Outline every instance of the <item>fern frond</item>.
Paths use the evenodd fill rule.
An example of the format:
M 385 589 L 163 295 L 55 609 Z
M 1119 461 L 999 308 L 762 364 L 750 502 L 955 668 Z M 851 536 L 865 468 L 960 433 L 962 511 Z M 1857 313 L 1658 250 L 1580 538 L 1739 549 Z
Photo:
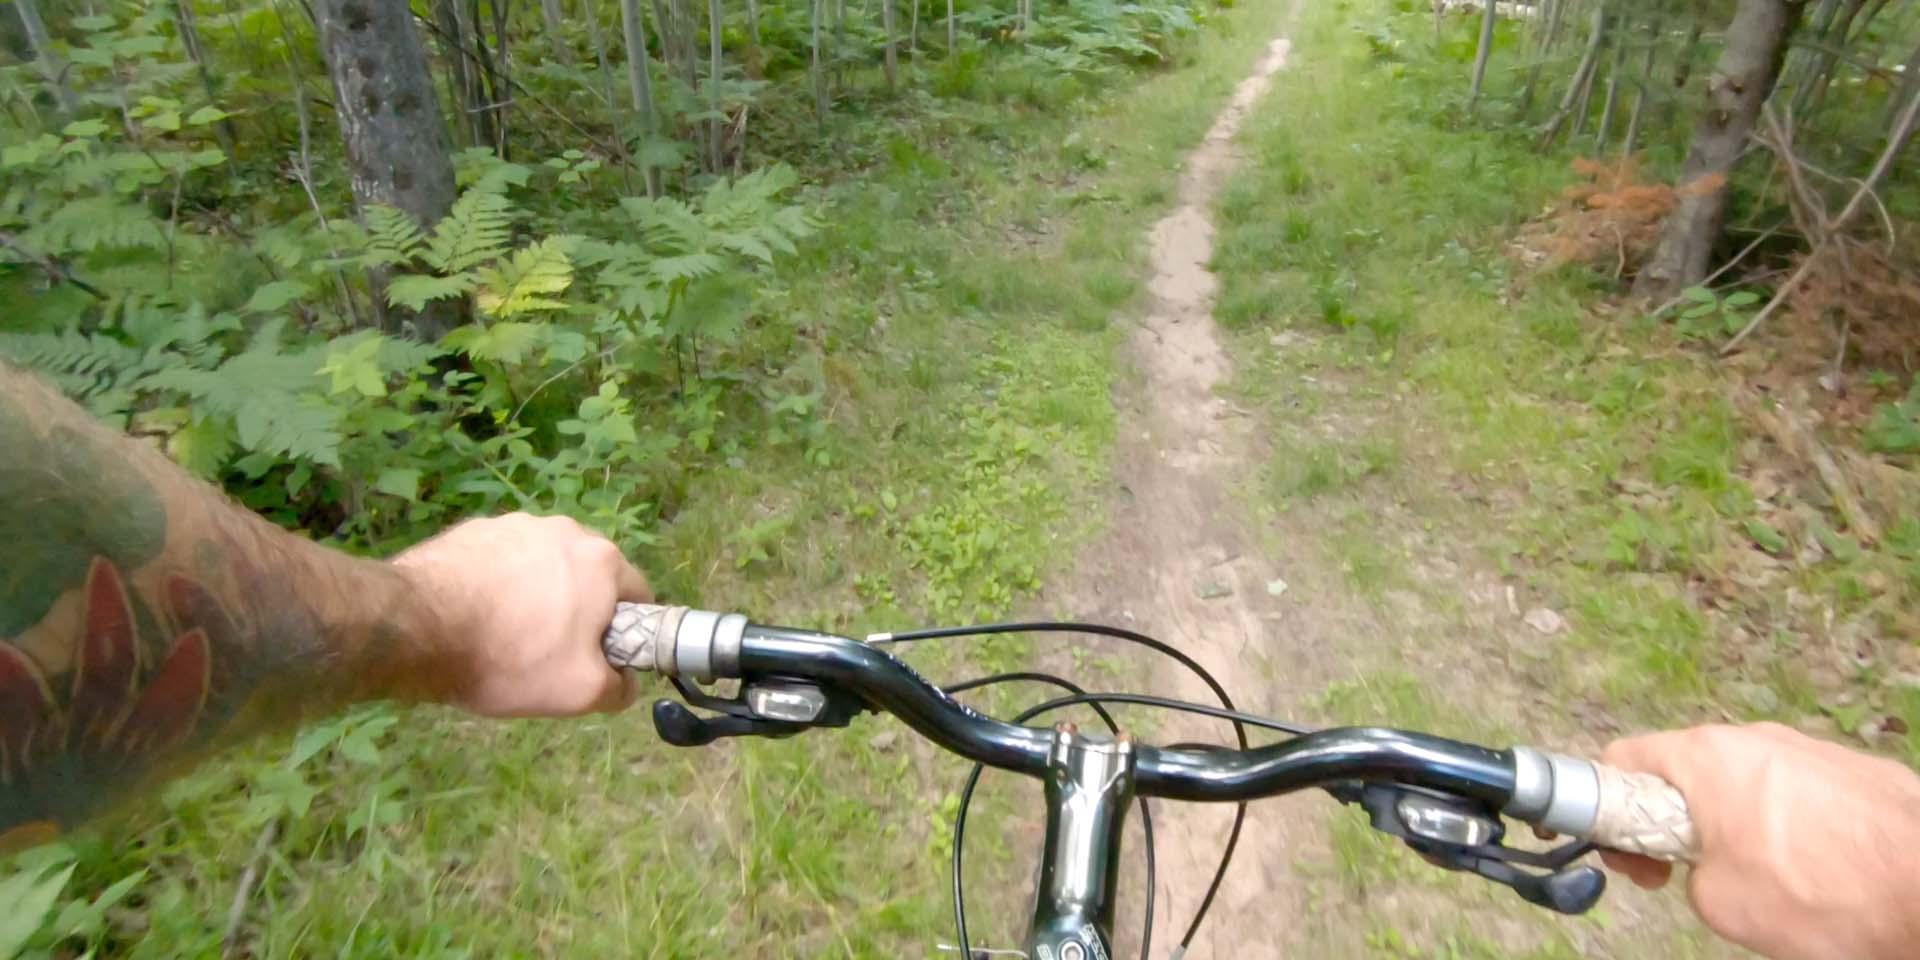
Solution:
M 413 260 L 426 245 L 426 237 L 411 216 L 393 207 L 385 205 L 373 205 L 366 209 L 364 217 L 367 231 L 366 248 L 361 260 L 368 266 L 387 266 L 407 263 Z
M 455 328 L 441 340 L 442 346 L 465 353 L 477 359 L 512 364 L 522 361 L 544 338 L 544 333 L 551 328 L 543 324 L 508 321 L 489 325 L 471 324 Z
M 257 341 L 253 348 L 229 358 L 215 370 L 165 369 L 147 378 L 146 386 L 177 391 L 197 401 L 202 411 L 231 420 L 239 444 L 246 449 L 337 466 L 340 442 L 340 411 L 326 403 L 318 394 L 318 357 L 310 351 L 283 354 L 268 342 Z
M 511 202 L 500 194 L 469 190 L 454 205 L 446 218 L 436 225 L 423 255 L 426 262 L 444 274 L 462 273 L 486 261 L 501 256 L 507 251 L 511 224 Z
M 34 225 L 20 236 L 19 244 L 40 254 L 57 257 L 103 249 L 135 249 L 164 250 L 167 243 L 161 225 L 144 206 L 123 202 L 115 196 L 93 196 L 71 200 L 54 207 L 43 222 Z
M 470 273 L 460 273 L 453 276 L 444 277 L 422 274 L 411 274 L 395 277 L 389 283 L 387 290 L 387 301 L 390 306 L 402 307 L 415 312 L 422 310 L 429 301 L 453 298 L 465 295 L 473 289 L 476 277 Z
M 725 260 L 715 254 L 702 252 L 656 259 L 651 266 L 651 271 L 665 281 L 682 280 L 693 280 L 719 273 L 726 267 Z
M 517 251 L 507 260 L 497 266 L 481 268 L 478 272 L 479 284 L 475 302 L 481 310 L 496 317 L 505 318 L 528 312 L 563 309 L 566 304 L 550 295 L 565 292 L 573 282 L 573 267 L 568 255 L 573 240 L 565 236 L 554 236 Z
M 43 374 L 60 390 L 102 412 L 122 412 L 130 404 L 132 385 L 158 368 L 146 352 L 100 334 L 84 334 L 70 330 L 59 334 L 0 333 L 0 357 Z

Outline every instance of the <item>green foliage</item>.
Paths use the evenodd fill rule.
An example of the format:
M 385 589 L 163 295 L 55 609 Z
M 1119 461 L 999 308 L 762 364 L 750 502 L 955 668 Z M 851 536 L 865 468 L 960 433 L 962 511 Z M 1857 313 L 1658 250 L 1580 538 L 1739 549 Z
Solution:
M 1868 449 L 1887 454 L 1910 455 L 1920 452 L 1920 379 L 1916 379 L 1903 399 L 1878 405 L 1864 431 L 1863 442 Z

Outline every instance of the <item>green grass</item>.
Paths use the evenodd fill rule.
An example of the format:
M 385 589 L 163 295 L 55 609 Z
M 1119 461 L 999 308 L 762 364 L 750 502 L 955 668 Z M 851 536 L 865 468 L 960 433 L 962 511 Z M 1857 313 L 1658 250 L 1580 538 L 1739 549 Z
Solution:
M 1572 636 L 1554 645 L 1560 694 L 1601 698 L 1624 716 L 1660 723 L 1716 712 L 1742 684 L 1777 685 L 1780 719 L 1827 712 L 1837 687 L 1793 683 L 1834 622 L 1887 637 L 1909 635 L 1916 593 L 1906 552 L 1861 546 L 1814 503 L 1786 516 L 1815 518 L 1776 529 L 1759 519 L 1750 482 L 1757 438 L 1728 401 L 1724 376 L 1710 356 L 1669 325 L 1625 312 L 1592 310 L 1613 290 L 1611 276 L 1577 267 L 1526 273 L 1502 253 L 1515 228 L 1550 205 L 1573 177 L 1566 157 L 1535 154 L 1526 129 L 1494 119 L 1506 108 L 1499 77 L 1481 121 L 1465 117 L 1462 49 L 1471 51 L 1471 18 L 1450 18 L 1437 45 L 1432 18 L 1380 0 L 1314 5 L 1297 40 L 1295 71 L 1314 82 L 1279 84 L 1241 137 L 1253 162 L 1223 192 L 1214 264 L 1222 279 L 1221 322 L 1235 333 L 1243 374 L 1235 389 L 1270 413 L 1276 449 L 1262 494 L 1279 508 L 1315 499 L 1329 516 L 1351 515 L 1390 495 L 1455 538 L 1479 547 L 1490 564 L 1570 616 Z M 1378 591 L 1388 550 L 1366 540 L 1378 530 L 1334 529 L 1329 536 L 1362 591 Z M 1767 589 L 1741 589 L 1734 578 L 1756 545 L 1789 562 Z M 1384 491 L 1362 449 L 1397 443 Z M 1330 419 L 1340 430 L 1335 444 L 1299 425 Z M 1805 565 L 1790 562 L 1812 541 L 1825 557 Z M 1779 599 L 1790 589 L 1810 599 L 1794 611 Z M 1721 608 L 1717 619 L 1704 611 L 1703 591 Z M 1908 759 L 1920 758 L 1920 739 L 1908 737 Z
M 663 597 L 849 632 L 1005 614 L 1098 522 L 1089 497 L 1105 471 L 1114 427 L 1109 395 L 1118 333 L 1111 321 L 1137 298 L 1142 232 L 1168 201 L 1177 160 L 1274 28 L 1280 4 L 1260 1 L 1220 13 L 1180 49 L 1172 67 L 1086 95 L 1033 76 L 997 77 L 988 61 L 940 80 L 976 91 L 979 101 L 862 122 L 840 115 L 832 132 L 844 155 L 802 157 L 829 229 L 762 296 L 799 322 L 751 328 L 741 355 L 787 355 L 794 343 L 752 343 L 753 338 L 803 338 L 801 365 L 783 374 L 825 386 L 806 441 L 742 445 L 725 469 L 687 480 L 659 542 L 640 552 Z M 889 719 L 792 740 L 679 751 L 657 742 L 643 712 L 576 722 L 490 723 L 423 709 L 380 713 L 357 745 L 331 744 L 288 771 L 285 740 L 257 744 L 204 769 L 51 853 L 78 861 L 66 901 L 83 903 L 122 878 L 145 870 L 108 925 L 80 938 L 110 956 L 217 956 L 228 906 L 267 822 L 280 822 L 238 936 L 252 956 L 920 956 L 950 934 L 944 852 L 961 764 L 909 746 L 910 736 Z M 1001 940 L 1021 924 L 1028 871 L 1004 838 L 976 830 L 976 934 Z M 1029 655 L 1025 644 L 1003 641 L 913 654 L 934 678 L 1010 666 Z M 1024 792 L 985 790 L 983 822 L 1007 821 Z

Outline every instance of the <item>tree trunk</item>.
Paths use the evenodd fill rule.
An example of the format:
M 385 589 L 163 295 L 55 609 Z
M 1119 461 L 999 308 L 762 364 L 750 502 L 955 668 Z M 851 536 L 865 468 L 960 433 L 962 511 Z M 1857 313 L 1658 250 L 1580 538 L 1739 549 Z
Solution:
M 454 126 L 465 145 L 490 142 L 490 138 L 483 137 L 479 128 L 480 115 L 471 109 L 475 104 L 475 81 L 471 72 L 465 41 L 464 18 L 459 11 L 460 0 L 436 0 L 433 5 L 438 41 L 449 68 L 449 80 L 453 94 L 450 100 L 457 113 Z
M 321 47 L 334 88 L 336 106 L 355 203 L 362 210 L 375 204 L 394 206 L 427 228 L 445 217 L 457 196 L 449 141 L 434 92 L 426 58 L 406 5 L 378 0 L 316 0 L 313 4 Z M 383 327 L 396 331 L 405 320 L 424 337 L 439 338 L 458 320 L 458 310 L 441 301 L 415 317 L 396 310 L 383 311 Z M 384 292 L 376 292 L 376 303 L 384 303 Z
M 511 75 L 512 57 L 509 48 L 511 37 L 508 28 L 508 13 L 510 0 L 489 0 L 489 8 L 492 15 L 494 44 L 488 66 L 493 94 L 493 100 L 489 108 L 494 112 L 495 132 L 495 153 L 503 160 L 510 158 L 510 142 L 507 129 L 508 119 L 507 111 L 514 99 Z M 478 0 L 475 0 L 475 13 L 478 17 Z
M 1854 35 L 1852 31 L 1853 22 L 1865 4 L 1865 0 L 1848 0 L 1833 28 L 1823 37 L 1825 49 L 1819 51 L 1809 80 L 1796 94 L 1794 104 L 1794 122 L 1801 127 L 1805 126 L 1823 103 L 1827 89 L 1839 64 L 1839 51 L 1844 49 Z
M 946 0 L 946 32 L 947 54 L 950 58 L 955 50 L 957 41 L 955 11 L 955 0 Z
M 822 57 L 822 33 L 823 5 L 827 0 L 811 0 L 810 5 L 811 33 L 811 61 L 810 66 L 817 122 L 824 125 L 829 105 L 829 101 Z
M 1595 143 L 1596 153 L 1602 153 L 1613 128 L 1618 106 L 1621 74 L 1624 70 L 1629 34 L 1623 31 L 1615 40 L 1613 59 L 1609 69 L 1609 75 L 1601 119 L 1597 131 Z
M 722 108 L 723 104 L 721 85 L 723 64 L 722 56 L 723 12 L 721 0 L 709 0 L 708 9 L 709 51 L 709 108 L 713 114 L 708 123 L 708 141 L 710 172 L 717 174 L 721 173 L 723 158 Z
M 563 64 L 571 66 L 575 63 L 572 49 L 563 36 L 564 14 L 561 0 L 540 0 L 542 19 L 554 57 Z
M 758 0 L 747 0 L 746 7 L 749 35 L 756 50 L 761 46 L 761 37 L 759 25 Z
M 1631 109 L 1622 154 L 1628 156 L 1636 150 L 1641 131 L 1645 108 L 1650 97 L 1650 90 L 1656 65 L 1660 37 L 1665 23 L 1657 14 L 1649 32 L 1647 54 L 1634 103 Z
M 1572 138 L 1577 138 L 1583 135 L 1591 118 L 1591 96 L 1598 77 L 1599 59 L 1597 55 L 1595 61 L 1583 76 L 1573 116 Z M 1612 18 L 1602 17 L 1600 30 L 1601 45 L 1597 53 L 1604 52 L 1606 45 L 1615 42 L 1611 35 L 1613 23 Z
M 1467 108 L 1470 116 L 1474 110 L 1481 93 L 1495 34 L 1497 19 L 1497 0 L 1485 0 L 1484 12 L 1473 69 Z
M 921 4 L 920 0 L 910 0 L 911 6 L 908 34 L 909 44 L 909 56 L 917 62 L 918 50 L 917 44 L 918 36 L 918 26 Z
M 1920 47 L 1916 47 L 1905 63 L 1902 81 L 1897 93 L 1889 99 L 1888 111 L 1885 125 L 1890 129 L 1895 125 L 1904 103 L 1912 99 L 1916 94 L 1920 94 Z
M 1672 80 L 1672 95 L 1664 101 L 1662 112 L 1662 125 L 1670 127 L 1678 111 L 1678 106 L 1690 81 L 1695 62 L 1699 52 L 1699 44 L 1703 31 L 1703 23 L 1697 10 L 1691 21 L 1686 39 L 1682 43 L 1675 65 Z
M 1566 122 L 1583 102 L 1583 95 L 1591 83 L 1605 39 L 1607 16 L 1606 4 L 1602 3 L 1594 11 L 1588 42 L 1561 104 L 1544 128 L 1536 147 L 1543 150 L 1551 146 Z
M 1744 150 L 1761 109 L 1776 85 L 1792 33 L 1800 17 L 1804 0 L 1740 0 L 1726 33 L 1722 53 L 1708 85 L 1707 102 L 1696 118 L 1691 145 L 1678 185 L 1678 202 L 1666 220 L 1657 250 L 1635 280 L 1635 295 L 1663 301 L 1705 278 L 1713 249 L 1720 236 L 1728 194 L 1727 180 Z
M 897 56 L 896 43 L 895 4 L 894 0 L 880 0 L 884 33 L 883 70 L 886 86 L 889 93 L 895 92 L 897 88 Z
M 1564 8 L 1572 0 L 1546 0 L 1534 21 L 1534 41 L 1532 53 L 1534 61 L 1528 70 L 1518 114 L 1523 118 L 1531 114 L 1536 95 L 1537 87 L 1545 66 L 1545 61 L 1557 39 L 1560 19 Z
M 202 87 L 210 105 L 218 105 L 219 99 L 216 92 L 213 76 L 205 58 L 198 34 L 196 18 L 192 0 L 174 0 L 175 22 L 183 48 L 194 65 Z M 237 134 L 231 118 L 223 118 L 216 124 L 215 131 L 224 152 L 231 161 L 236 157 Z
M 647 150 L 658 133 L 651 87 L 648 52 L 639 0 L 620 0 L 623 35 L 626 51 L 629 90 L 631 102 L 640 119 L 640 151 L 648 197 L 656 197 L 659 189 L 659 172 Z
M 54 50 L 45 26 L 36 6 L 36 0 L 13 0 L 30 48 L 50 91 L 64 116 L 71 116 L 77 111 L 77 100 L 67 80 L 65 63 Z

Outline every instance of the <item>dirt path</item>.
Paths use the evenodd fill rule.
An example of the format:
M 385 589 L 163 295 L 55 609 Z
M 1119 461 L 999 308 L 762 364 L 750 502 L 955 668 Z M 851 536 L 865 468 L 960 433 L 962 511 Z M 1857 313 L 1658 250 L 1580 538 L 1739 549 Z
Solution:
M 1281 576 L 1263 559 L 1245 506 L 1235 492 L 1259 461 L 1262 448 L 1251 419 L 1215 393 L 1233 373 L 1211 315 L 1218 281 L 1208 269 L 1215 231 L 1210 212 L 1216 196 L 1239 162 L 1232 137 L 1288 59 L 1289 41 L 1280 37 L 1238 87 L 1202 142 L 1189 156 L 1178 187 L 1178 208 L 1151 228 L 1151 311 L 1131 340 L 1139 380 L 1122 398 L 1118 479 L 1126 494 L 1116 506 L 1107 537 L 1072 579 L 1067 599 L 1078 612 L 1139 628 L 1186 651 L 1248 700 L 1242 706 L 1265 710 L 1319 690 L 1318 670 L 1300 669 L 1282 689 L 1246 683 L 1246 666 L 1266 660 L 1266 645 L 1283 612 L 1268 586 Z M 1291 866 L 1303 843 L 1315 843 L 1322 818 L 1307 819 L 1297 807 L 1267 803 L 1250 808 L 1234 867 L 1188 957 L 1246 956 L 1244 937 L 1292 926 L 1275 920 L 1305 911 L 1304 892 L 1291 879 Z M 1163 806 L 1158 822 L 1159 879 L 1154 954 L 1165 957 L 1177 942 L 1206 891 L 1231 820 L 1230 807 Z M 1161 685 L 1180 697 L 1213 703 L 1207 688 L 1184 675 Z M 1173 722 L 1155 731 L 1157 739 L 1222 735 L 1201 725 Z
M 1215 233 L 1211 210 L 1220 191 L 1241 162 L 1233 137 L 1289 60 L 1289 39 L 1274 39 L 1187 160 L 1178 185 L 1177 208 L 1150 230 L 1150 309 L 1130 340 L 1135 378 L 1118 391 L 1117 487 L 1105 536 L 1048 599 L 1080 617 L 1132 626 L 1183 649 L 1216 675 L 1243 708 L 1267 715 L 1311 719 L 1332 682 L 1362 683 L 1383 666 L 1416 673 L 1439 701 L 1486 721 L 1574 750 L 1594 750 L 1603 731 L 1561 705 L 1529 695 L 1528 650 L 1542 639 L 1523 625 L 1512 584 L 1390 494 L 1362 502 L 1368 541 L 1410 559 L 1407 582 L 1364 597 L 1343 570 L 1331 542 L 1334 519 L 1311 507 L 1256 516 L 1254 484 L 1267 460 L 1294 435 L 1357 436 L 1395 416 L 1390 404 L 1352 403 L 1336 380 L 1303 378 L 1295 387 L 1343 400 L 1282 423 L 1238 408 L 1219 393 L 1236 371 L 1212 316 L 1218 281 L 1208 269 Z M 1187 958 L 1373 955 L 1372 930 L 1404 931 L 1413 943 L 1439 942 L 1460 932 L 1519 951 L 1571 945 L 1585 956 L 1637 956 L 1669 951 L 1686 922 L 1677 902 L 1615 888 L 1606 905 L 1617 926 L 1560 923 L 1507 893 L 1466 878 L 1410 873 L 1411 881 L 1361 880 L 1359 890 L 1324 881 L 1343 856 L 1329 840 L 1328 801 L 1304 796 L 1250 806 L 1236 859 Z M 1155 804 L 1157 883 L 1153 957 L 1170 957 L 1206 892 L 1233 817 L 1229 806 Z M 1149 666 L 1151 687 L 1185 699 L 1214 702 L 1206 686 L 1158 660 Z M 1216 722 L 1176 719 L 1152 727 L 1152 741 L 1223 740 L 1229 732 Z M 1137 956 L 1137 932 L 1122 921 L 1116 956 Z M 1120 916 L 1139 918 L 1138 892 L 1123 886 Z M 1300 340 L 1287 333 L 1270 341 L 1282 353 Z M 1261 357 L 1240 357 L 1257 372 Z

